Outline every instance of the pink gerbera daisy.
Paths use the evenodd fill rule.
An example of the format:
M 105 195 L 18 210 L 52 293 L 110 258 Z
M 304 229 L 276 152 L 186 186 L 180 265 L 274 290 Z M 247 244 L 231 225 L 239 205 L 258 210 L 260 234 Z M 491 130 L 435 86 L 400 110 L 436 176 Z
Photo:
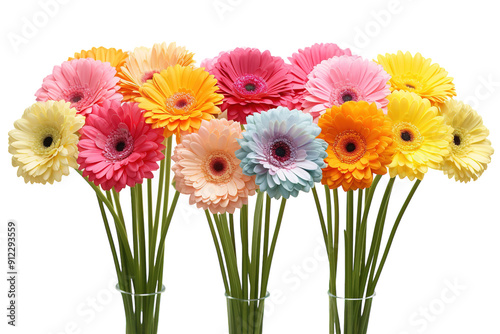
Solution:
M 317 65 L 309 75 L 305 88 L 304 101 L 302 106 L 305 112 L 311 114 L 316 121 L 326 110 L 334 105 L 339 106 L 348 101 L 365 101 L 371 103 L 376 103 L 378 108 L 386 111 L 388 102 L 387 96 L 390 94 L 390 75 L 384 70 L 382 66 L 376 63 L 357 56 L 340 56 L 326 60 Z
M 172 169 L 175 174 L 175 187 L 181 193 L 190 195 L 190 204 L 196 204 L 198 208 L 208 209 L 213 213 L 233 213 L 237 209 L 248 203 L 248 197 L 254 194 L 256 189 L 255 176 L 248 176 L 244 174 L 240 165 L 240 161 L 235 155 L 236 150 L 240 149 L 237 139 L 242 139 L 242 131 L 239 123 L 223 119 L 203 121 L 198 132 L 184 135 L 180 144 L 176 146 L 172 159 L 175 163 Z
M 231 52 L 229 51 L 221 51 L 218 56 L 211 58 L 207 58 L 201 61 L 200 66 L 201 67 L 205 69 L 205 71 L 210 72 L 208 73 L 213 74 L 213 69 L 215 65 L 222 55 Z
M 350 56 L 352 55 L 350 49 L 341 49 L 338 45 L 331 43 L 322 44 L 315 44 L 302 50 L 300 49 L 290 57 L 287 57 L 291 64 L 291 70 L 293 95 L 289 102 L 288 109 L 302 109 L 302 104 L 304 100 L 303 96 L 305 92 L 305 85 L 308 79 L 307 77 L 316 65 L 320 64 L 324 60 L 330 59 L 332 57 L 345 55 Z
M 246 48 L 237 48 L 231 52 L 220 55 L 211 72 L 218 81 L 219 91 L 225 97 L 221 109 L 227 111 L 228 119 L 238 121 L 242 124 L 246 124 L 246 117 L 254 113 L 258 113 L 281 106 L 285 106 L 291 93 L 291 85 L 289 68 L 280 57 L 273 57 L 269 51 L 262 52 L 258 49 Z
M 76 109 L 78 113 L 85 116 L 91 112 L 94 105 L 100 105 L 107 100 L 122 100 L 122 95 L 117 93 L 119 86 L 117 85 L 119 78 L 115 77 L 116 71 L 109 63 L 87 58 L 83 58 L 64 62 L 61 66 L 55 66 L 52 73 L 46 77 L 43 81 L 42 87 L 36 93 L 37 101 L 46 101 L 51 100 L 58 101 L 63 100 L 71 103 L 71 107 Z
M 102 106 L 94 106 L 91 114 L 87 116 L 85 126 L 80 130 L 81 138 L 78 144 L 79 154 L 77 161 L 84 176 L 88 176 L 89 180 L 100 186 L 105 190 L 114 189 L 118 192 L 127 185 L 131 187 L 142 182 L 144 178 L 152 178 L 154 170 L 159 169 L 157 162 L 165 157 L 161 152 L 164 148 L 163 142 L 163 129 L 153 129 L 151 125 L 146 123 L 141 111 L 136 103 L 125 103 L 121 105 L 119 101 L 113 100 L 104 102 Z

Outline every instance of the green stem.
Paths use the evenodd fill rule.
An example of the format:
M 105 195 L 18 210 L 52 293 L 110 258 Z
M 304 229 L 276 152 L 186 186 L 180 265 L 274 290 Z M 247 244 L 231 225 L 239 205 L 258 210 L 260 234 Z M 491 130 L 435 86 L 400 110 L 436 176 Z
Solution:
M 327 238 L 328 236 L 327 245 L 327 252 L 329 256 L 329 261 L 330 277 L 329 286 L 330 293 L 336 296 L 337 292 L 336 280 L 337 276 L 338 252 L 340 221 L 338 190 L 336 189 L 333 190 L 334 197 L 332 206 L 331 191 L 325 184 L 325 195 L 327 207 L 327 219 L 328 227 Z M 340 321 L 338 311 L 337 300 L 330 296 L 330 312 L 334 314 L 330 319 L 330 334 L 336 333 L 339 334 L 341 333 Z M 335 217 L 335 228 L 334 230 L 333 221 Z M 335 210 L 335 214 L 333 219 L 333 210 Z
M 393 242 L 395 236 L 401 221 L 403 217 L 405 212 L 411 201 L 421 182 L 422 181 L 417 179 L 406 199 L 400 211 L 394 224 L 390 235 L 387 244 L 374 280 L 373 286 L 374 288 L 377 284 L 385 264 Z
M 115 211 L 113 204 L 109 201 L 99 188 L 92 182 L 87 179 L 89 178 L 84 177 L 82 172 L 77 169 L 76 170 L 92 188 L 95 192 L 98 197 L 108 209 L 113 217 L 119 238 L 121 238 L 125 256 L 126 263 L 131 263 L 133 259 L 132 253 L 128 241 L 128 239 L 124 223 L 119 217 Z
M 106 233 L 111 250 L 115 266 L 115 269 L 119 280 L 123 279 L 122 278 L 122 273 L 120 268 L 120 264 L 115 246 L 115 245 L 109 224 L 104 207 L 103 202 L 97 197 L 98 202 L 101 214 L 105 227 Z
M 266 267 L 263 271 L 263 289 L 260 291 L 264 291 L 266 293 L 273 259 L 279 234 L 283 220 L 284 212 L 287 200 L 284 197 L 281 202 L 276 225 L 273 236 L 271 244 Z
M 241 298 L 240 281 L 238 273 L 238 269 L 236 263 L 236 255 L 231 244 L 231 238 L 227 227 L 218 215 L 214 214 L 213 216 L 219 235 L 220 235 L 222 248 L 227 265 L 228 274 L 230 285 L 230 296 L 236 298 Z
M 234 216 L 233 214 L 229 214 L 229 218 L 230 230 L 231 238 L 234 250 L 235 254 L 236 252 L 236 240 L 235 231 Z
M 316 187 L 312 187 L 312 191 L 315 203 L 319 218 L 323 236 L 326 247 L 328 253 L 328 234 L 326 226 L 324 217 Z
M 242 290 L 243 298 L 249 298 L 248 291 L 248 282 L 249 260 L 249 239 L 248 232 L 249 234 L 248 225 L 248 206 L 244 205 L 241 210 L 240 213 L 241 236 L 242 244 L 242 273 L 241 277 L 242 283 Z
M 266 197 L 266 205 L 265 220 L 264 235 L 263 258 L 263 262 L 262 266 L 263 268 L 263 272 L 264 274 L 264 269 L 268 267 L 267 266 L 269 261 L 269 248 L 270 228 L 271 208 L 272 200 L 267 194 Z M 264 285 L 261 285 L 260 297 L 264 297 L 266 294 L 266 292 L 264 288 Z
M 353 294 L 353 254 L 354 224 L 353 191 L 349 190 L 347 193 L 347 211 L 346 220 L 345 243 L 345 297 L 350 298 L 356 297 Z M 354 311 L 352 307 L 354 304 L 346 300 L 345 305 L 345 320 L 344 325 L 346 334 L 353 334 L 354 330 L 353 326 L 355 318 Z
M 211 218 L 209 210 L 205 210 L 206 217 L 208 222 L 211 233 L 214 243 L 216 250 L 219 263 L 222 276 L 226 294 L 230 294 L 230 290 L 227 278 L 226 270 L 224 261 L 221 250 L 220 245 L 214 226 L 213 222 Z

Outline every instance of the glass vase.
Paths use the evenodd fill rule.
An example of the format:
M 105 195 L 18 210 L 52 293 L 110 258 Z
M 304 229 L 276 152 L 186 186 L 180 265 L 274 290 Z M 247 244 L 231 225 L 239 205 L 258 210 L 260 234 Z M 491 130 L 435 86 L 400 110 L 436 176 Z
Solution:
M 375 293 L 370 296 L 365 296 L 357 298 L 350 298 L 337 296 L 329 292 L 328 291 L 329 299 L 329 308 L 330 328 L 329 333 L 332 334 L 344 333 L 365 334 L 367 333 L 369 320 L 373 299 L 376 295 Z
M 264 314 L 265 301 L 270 295 L 268 292 L 264 297 L 253 299 L 241 299 L 232 297 L 226 294 L 228 315 L 229 334 L 262 334 Z
M 157 334 L 158 330 L 158 325 L 160 305 L 161 295 L 165 292 L 165 288 L 164 284 L 160 290 L 152 293 L 134 293 L 121 289 L 118 283 L 115 288 L 121 293 L 124 305 L 126 321 L 126 334 Z

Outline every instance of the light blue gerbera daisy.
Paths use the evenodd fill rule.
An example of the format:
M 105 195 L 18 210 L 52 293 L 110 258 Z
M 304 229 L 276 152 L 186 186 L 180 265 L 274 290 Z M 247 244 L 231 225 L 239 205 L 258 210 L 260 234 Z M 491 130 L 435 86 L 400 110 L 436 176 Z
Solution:
M 324 160 L 327 156 L 326 150 L 327 146 L 326 141 L 316 138 L 322 130 L 313 121 L 312 116 L 297 110 L 291 110 L 281 107 L 249 116 L 248 115 L 242 139 L 237 139 L 242 148 L 236 151 L 236 157 L 241 160 L 240 165 L 247 176 L 256 175 L 256 183 L 263 192 L 267 192 L 269 196 L 277 199 L 283 197 L 287 199 L 291 196 L 296 197 L 300 191 L 308 192 L 316 182 L 320 182 L 322 177 L 322 168 L 326 167 Z

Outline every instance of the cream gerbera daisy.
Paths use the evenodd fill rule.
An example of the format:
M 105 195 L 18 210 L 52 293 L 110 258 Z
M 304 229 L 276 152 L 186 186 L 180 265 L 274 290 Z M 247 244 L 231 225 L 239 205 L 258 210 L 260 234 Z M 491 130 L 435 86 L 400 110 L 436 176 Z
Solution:
M 388 115 L 393 123 L 392 131 L 396 152 L 389 167 L 389 171 L 391 178 L 397 175 L 401 178 L 407 177 L 411 180 L 416 178 L 422 180 L 429 167 L 438 169 L 445 158 L 450 152 L 450 144 L 453 138 L 452 134 L 453 130 L 449 125 L 445 124 L 443 117 L 439 115 L 438 107 L 433 107 L 428 99 L 423 99 L 415 93 L 400 91 L 395 91 L 389 96 Z
M 122 68 L 122 72 L 117 75 L 121 78 L 120 84 L 121 88 L 120 91 L 124 97 L 124 101 L 134 101 L 136 97 L 140 96 L 139 89 L 142 85 L 152 78 L 155 73 L 158 73 L 167 68 L 175 65 L 188 66 L 194 64 L 193 58 L 194 54 L 190 52 L 183 47 L 177 47 L 176 43 L 172 43 L 167 46 L 165 42 L 161 44 L 157 43 L 152 48 L 140 47 L 135 49 L 129 56 L 125 64 Z
M 9 152 L 13 155 L 12 162 L 13 166 L 18 168 L 18 176 L 23 176 L 26 183 L 52 183 L 56 181 L 61 181 L 62 175 L 69 175 L 69 167 L 77 168 L 76 160 L 78 155 L 77 144 L 79 138 L 78 131 L 85 123 L 85 118 L 77 113 L 76 109 L 70 107 L 70 103 L 63 101 L 48 101 L 44 102 L 38 102 L 26 109 L 22 117 L 14 123 L 15 129 L 9 132 Z
M 424 58 L 419 52 L 413 56 L 407 51 L 404 55 L 401 50 L 396 54 L 378 55 L 377 62 L 382 65 L 386 72 L 390 74 L 391 91 L 398 90 L 402 90 L 415 93 L 423 98 L 427 98 L 434 105 L 438 105 L 442 103 L 452 96 L 456 96 L 455 86 L 453 83 L 453 78 L 449 77 L 447 72 L 437 64 L 431 64 L 431 58 Z
M 451 149 L 451 153 L 444 161 L 441 167 L 444 173 L 450 178 L 454 177 L 456 181 L 465 182 L 472 180 L 477 180 L 487 168 L 487 164 L 491 162 L 491 156 L 494 152 L 490 140 L 486 138 L 489 134 L 489 130 L 483 125 L 482 117 L 468 105 L 453 99 L 448 101 L 442 106 L 441 110 L 444 116 L 445 122 L 453 128 L 453 140 L 450 145 Z

